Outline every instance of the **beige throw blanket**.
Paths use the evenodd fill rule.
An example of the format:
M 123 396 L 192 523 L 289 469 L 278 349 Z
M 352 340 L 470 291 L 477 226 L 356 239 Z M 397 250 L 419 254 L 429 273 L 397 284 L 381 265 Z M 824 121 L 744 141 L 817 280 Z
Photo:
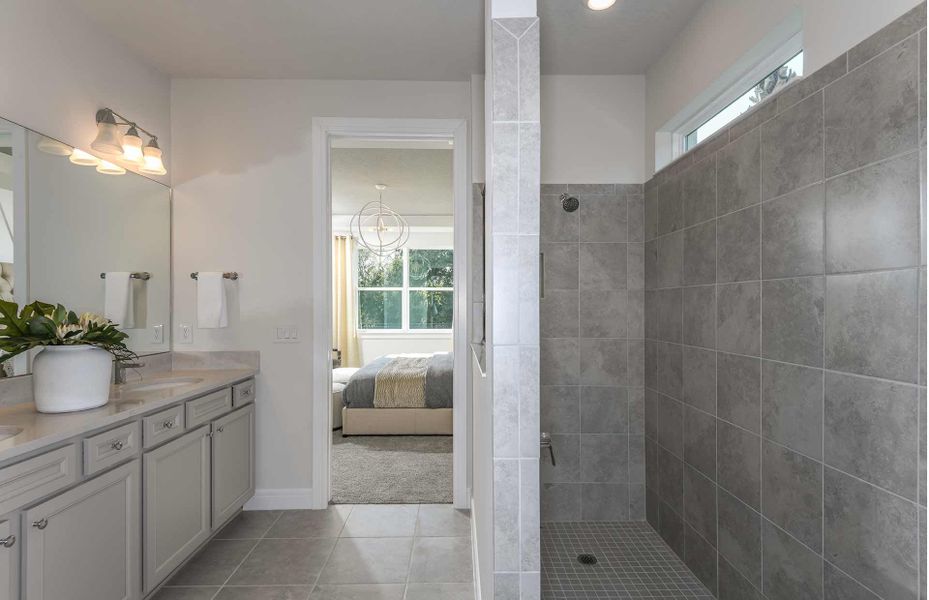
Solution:
M 373 403 L 376 408 L 426 408 L 425 392 L 426 376 L 429 364 L 430 357 L 404 357 L 400 356 L 393 359 L 376 374 L 375 382 L 374 399 Z

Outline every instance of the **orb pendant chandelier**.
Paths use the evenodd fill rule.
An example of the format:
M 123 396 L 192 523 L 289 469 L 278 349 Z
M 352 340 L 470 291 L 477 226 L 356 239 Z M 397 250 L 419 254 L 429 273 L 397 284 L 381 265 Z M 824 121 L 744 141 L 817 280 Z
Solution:
M 409 226 L 402 216 L 383 203 L 383 192 L 388 186 L 378 183 L 375 188 L 378 192 L 378 200 L 366 203 L 357 214 L 353 215 L 350 225 L 351 232 L 360 246 L 382 259 L 386 259 L 390 257 L 407 243 L 409 236 Z

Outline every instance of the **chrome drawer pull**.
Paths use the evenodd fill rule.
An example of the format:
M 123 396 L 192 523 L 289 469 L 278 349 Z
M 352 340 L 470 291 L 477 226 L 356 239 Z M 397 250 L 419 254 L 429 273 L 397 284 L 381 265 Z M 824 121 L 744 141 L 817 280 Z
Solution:
M 217 432 L 220 433 L 222 433 L 224 430 L 224 426 L 221 426 L 217 428 Z
M 174 420 L 168 420 L 163 423 L 163 428 L 168 429 L 172 429 L 175 425 L 175 424 Z
M 243 389 L 242 394 L 244 396 L 250 396 L 252 391 L 251 388 L 248 388 L 244 390 Z
M 32 526 L 40 530 L 44 530 L 47 526 L 48 524 L 48 520 L 47 518 L 43 518 L 34 522 L 33 521 Z
M 117 451 L 121 451 L 124 447 L 124 443 L 120 440 L 116 440 L 111 444 L 111 448 Z
M 16 535 L 11 535 L 4 538 L 0 539 L 0 545 L 6 548 L 10 548 L 15 545 L 16 541 Z

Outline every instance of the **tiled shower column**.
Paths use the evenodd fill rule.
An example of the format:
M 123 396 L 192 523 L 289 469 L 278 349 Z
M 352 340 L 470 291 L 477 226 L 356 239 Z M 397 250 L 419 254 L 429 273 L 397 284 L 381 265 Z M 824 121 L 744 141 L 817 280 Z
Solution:
M 487 215 L 491 240 L 488 256 L 490 295 L 489 359 L 493 393 L 494 533 L 494 596 L 496 600 L 540 598 L 539 399 L 539 207 L 540 171 L 539 74 L 539 26 L 537 17 L 492 19 L 486 114 L 491 126 L 488 135 L 489 165 Z

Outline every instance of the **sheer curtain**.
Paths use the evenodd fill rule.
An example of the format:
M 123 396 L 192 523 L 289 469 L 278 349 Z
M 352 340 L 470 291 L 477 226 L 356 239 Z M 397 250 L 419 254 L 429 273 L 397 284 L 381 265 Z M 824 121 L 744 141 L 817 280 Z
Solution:
M 355 325 L 356 300 L 352 270 L 352 259 L 355 247 L 354 241 L 350 236 L 334 235 L 332 254 L 333 259 L 332 312 L 332 348 L 340 350 L 342 359 L 341 366 L 346 367 L 360 367 L 361 358 Z

